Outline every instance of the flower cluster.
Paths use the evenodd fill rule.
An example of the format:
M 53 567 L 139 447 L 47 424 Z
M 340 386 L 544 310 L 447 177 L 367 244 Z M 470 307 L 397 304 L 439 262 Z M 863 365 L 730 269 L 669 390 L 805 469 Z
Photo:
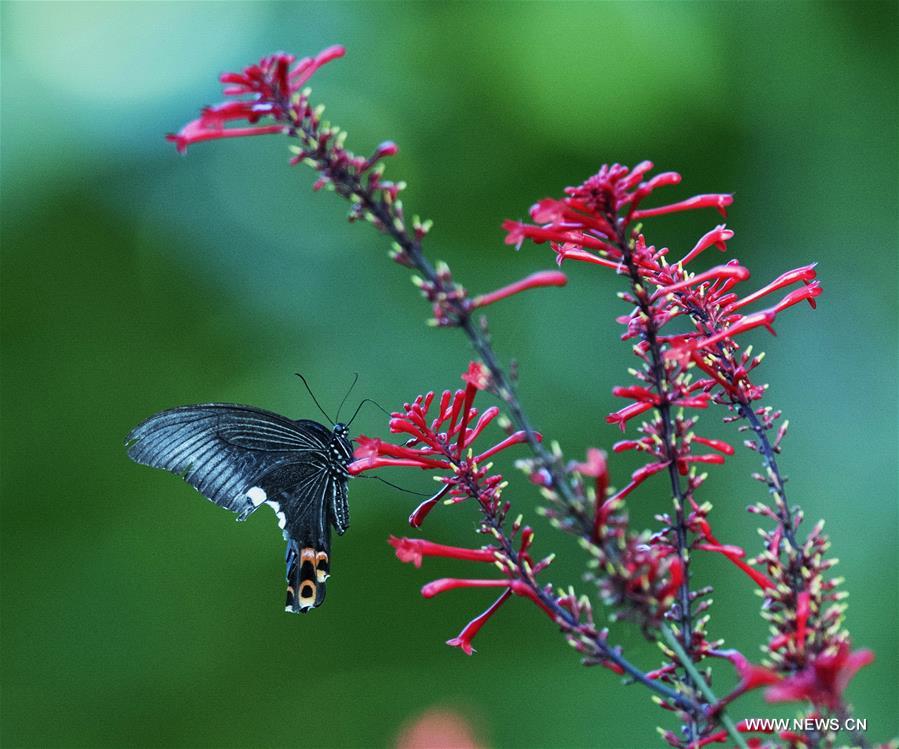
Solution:
M 306 83 L 317 70 L 325 64 L 344 55 L 346 50 L 341 46 L 335 45 L 324 50 L 313 58 L 306 57 L 295 64 L 295 56 L 280 52 L 266 57 L 238 73 L 223 73 L 219 79 L 225 85 L 224 94 L 232 98 L 222 103 L 204 107 L 200 117 L 186 124 L 178 133 L 168 135 L 167 139 L 174 141 L 180 153 L 185 153 L 189 145 L 213 139 L 289 133 L 289 125 L 285 124 L 290 116 L 307 116 L 307 109 L 293 106 L 292 100 L 298 96 Z M 227 123 L 243 119 L 247 126 L 234 128 L 226 127 Z M 258 124 L 263 118 L 270 118 L 275 124 Z
M 529 598 L 552 618 L 554 601 L 551 590 L 537 583 L 536 576 L 552 562 L 551 557 L 534 562 L 530 553 L 534 532 L 517 518 L 507 533 L 504 525 L 511 505 L 501 497 L 507 484 L 500 474 L 492 472 L 492 457 L 512 446 L 526 441 L 526 435 L 520 431 L 476 452 L 475 447 L 486 427 L 498 417 L 499 409 L 494 406 L 479 412 L 474 403 L 476 393 L 490 386 L 490 374 L 483 366 L 473 362 L 463 377 L 466 387 L 455 391 L 445 390 L 438 399 L 430 392 L 403 406 L 403 411 L 392 413 L 389 424 L 390 431 L 406 438 L 400 445 L 361 435 L 357 440 L 358 446 L 348 469 L 352 475 L 383 467 L 416 468 L 438 472 L 435 477 L 441 486 L 435 495 L 418 506 L 409 518 L 409 524 L 418 529 L 437 503 L 455 504 L 468 500 L 476 501 L 482 514 L 480 532 L 491 537 L 492 543 L 476 549 L 447 546 L 420 539 L 391 537 L 398 559 L 420 566 L 423 557 L 436 556 L 482 562 L 499 568 L 504 577 L 468 579 L 446 578 L 433 581 L 423 587 L 422 596 L 429 598 L 448 590 L 463 588 L 497 587 L 504 589 L 496 602 L 467 625 L 458 636 L 447 642 L 469 654 L 473 652 L 471 642 L 476 633 L 513 593 Z
M 695 663 L 715 653 L 717 646 L 705 638 L 708 588 L 691 590 L 688 564 L 692 551 L 720 552 L 760 587 L 765 598 L 764 614 L 776 631 L 768 646 L 774 678 L 803 679 L 816 664 L 807 655 L 840 652 L 847 638 L 841 628 L 841 597 L 825 574 L 832 563 L 825 558 L 826 542 L 816 530 L 803 548 L 794 537 L 799 517 L 788 507 L 775 457 L 786 431 L 787 421 L 769 438 L 780 413 L 768 407 L 754 407 L 766 389 L 749 378 L 764 357 L 740 346 L 737 337 L 762 326 L 770 331 L 778 313 L 806 300 L 813 308 L 821 291 L 813 263 L 791 270 L 751 293 L 741 295 L 736 290 L 751 274 L 735 259 L 695 273 L 686 269 L 712 247 L 725 251 L 734 233 L 722 224 L 706 232 L 691 249 L 674 261 L 668 248 L 657 249 L 646 242 L 639 222 L 658 215 L 710 207 L 724 215 L 733 198 L 726 194 L 706 194 L 649 209 L 642 205 L 658 188 L 678 184 L 681 176 L 670 171 L 648 178 L 652 164 L 644 161 L 632 170 L 620 165 L 605 166 L 581 185 L 565 189 L 565 198 L 541 200 L 530 209 L 532 223 L 506 221 L 507 243 L 519 246 L 526 240 L 549 245 L 559 265 L 567 259 L 611 268 L 628 277 L 629 288 L 619 295 L 631 310 L 617 319 L 625 328 L 621 340 L 635 340 L 633 349 L 640 362 L 631 385 L 613 388 L 613 394 L 630 402 L 606 418 L 624 431 L 632 420 L 640 420 L 637 437 L 616 443 L 614 452 L 637 451 L 647 458 L 625 486 L 613 494 L 604 479 L 595 497 L 594 550 L 600 572 L 612 569 L 604 538 L 610 510 L 653 475 L 667 473 L 674 501 L 674 513 L 661 515 L 663 526 L 644 543 L 644 556 L 679 559 L 680 596 L 670 615 L 685 651 Z M 711 505 L 697 502 L 696 495 L 706 476 L 697 471 L 698 465 L 720 464 L 735 451 L 728 443 L 696 433 L 697 413 L 714 404 L 722 404 L 731 411 L 726 421 L 745 420 L 740 428 L 755 435 L 746 445 L 762 454 L 767 472 L 759 477 L 768 485 L 774 507 L 761 503 L 751 509 L 776 521 L 763 554 L 747 561 L 744 549 L 717 541 L 707 520 Z M 615 576 L 596 576 L 606 602 L 640 607 L 640 597 L 625 589 L 609 596 Z M 655 673 L 660 678 L 677 680 L 699 700 L 689 674 L 678 677 L 674 660 Z M 678 739 L 686 745 L 713 735 L 711 722 Z M 745 309 L 771 295 L 782 295 L 771 306 L 754 312 Z M 669 332 L 671 322 L 688 320 L 691 330 Z M 832 693 L 825 703 L 833 710 L 841 698 Z M 783 686 L 770 697 L 794 692 Z M 805 694 L 817 706 L 822 701 Z
M 464 389 L 443 392 L 438 400 L 433 391 L 418 397 L 390 416 L 389 431 L 405 438 L 398 444 L 361 435 L 349 471 L 353 475 L 380 468 L 416 468 L 435 472 L 440 489 L 411 512 L 408 523 L 417 530 L 438 502 L 451 505 L 473 501 L 481 513 L 479 532 L 490 537 L 489 543 L 476 549 L 441 544 L 419 538 L 389 538 L 399 560 L 420 567 L 425 557 L 440 557 L 491 564 L 500 570 L 502 577 L 444 578 L 429 582 L 420 590 L 426 599 L 450 590 L 465 588 L 499 588 L 503 590 L 493 604 L 466 624 L 459 635 L 446 642 L 470 655 L 474 652 L 472 639 L 513 594 L 529 599 L 565 633 L 568 643 L 580 653 L 587 664 L 603 665 L 619 675 L 632 668 L 607 642 L 608 632 L 596 628 L 589 598 L 577 595 L 572 587 L 555 593 L 551 585 L 538 582 L 537 576 L 551 564 L 554 554 L 535 560 L 531 551 L 535 532 L 518 517 L 507 523 L 512 504 L 501 495 L 508 484 L 489 461 L 497 454 L 528 439 L 525 431 L 513 431 L 488 447 L 476 450 L 474 442 L 483 440 L 484 429 L 501 415 L 495 405 L 481 412 L 473 405 L 477 392 L 493 388 L 492 375 L 484 365 L 473 361 L 462 377 L 466 384 Z M 679 582 L 678 564 L 646 553 L 638 538 L 628 537 L 615 557 L 619 564 L 617 576 L 610 576 L 626 589 L 628 599 L 642 598 L 645 617 L 660 620 Z M 678 707 L 678 695 L 663 689 L 673 709 Z
M 353 221 L 363 219 L 386 231 L 386 222 L 403 222 L 402 204 L 397 197 L 405 185 L 383 179 L 383 158 L 397 154 L 397 146 L 389 141 L 381 143 L 369 157 L 355 155 L 345 147 L 346 132 L 323 119 L 324 107 L 311 105 L 311 90 L 304 86 L 320 67 L 345 55 L 345 48 L 335 44 L 316 55 L 296 61 L 295 56 L 280 52 L 266 57 L 242 71 L 222 74 L 219 79 L 224 85 L 225 102 L 205 107 L 198 118 L 185 125 L 178 133 L 167 136 L 183 154 L 191 144 L 216 139 L 273 134 L 288 135 L 299 142 L 292 147 L 292 164 L 303 163 L 315 169 L 319 175 L 313 189 L 332 189 L 351 202 L 349 217 Z M 431 226 L 415 218 L 415 233 L 422 238 Z M 237 119 L 246 122 L 243 127 L 225 127 Z M 395 255 L 398 261 L 408 264 L 408 260 L 401 250 Z M 395 215 L 386 218 L 390 207 Z
M 566 189 L 566 198 L 542 200 L 530 209 L 534 224 L 506 221 L 507 243 L 519 245 L 527 238 L 537 243 L 549 242 L 559 264 L 568 259 L 601 265 L 630 274 L 637 288 L 621 295 L 633 308 L 629 314 L 618 319 L 627 327 L 622 339 L 639 339 L 637 354 L 645 357 L 654 343 L 645 337 L 649 327 L 658 332 L 674 319 L 688 317 L 696 329 L 687 333 L 658 334 L 656 342 L 665 348 L 666 358 L 680 364 L 675 373 L 694 363 L 706 378 L 692 385 L 654 394 L 638 389 L 616 393 L 635 402 L 609 419 L 622 425 L 665 399 L 670 404 L 702 409 L 713 388 L 718 387 L 727 394 L 748 403 L 761 397 L 765 388 L 753 385 L 747 376 L 761 361 L 740 353 L 735 337 L 760 326 L 770 329 L 778 312 L 805 300 L 813 305 L 822 288 L 815 279 L 815 265 L 807 265 L 788 272 L 761 288 L 740 298 L 732 289 L 750 277 L 749 270 L 734 261 L 692 274 L 685 268 L 713 246 L 724 252 L 734 233 L 723 225 L 714 227 L 677 261 L 671 262 L 667 247 L 656 251 L 634 227 L 634 222 L 653 216 L 714 206 L 723 216 L 733 197 L 725 194 L 708 194 L 642 211 L 638 206 L 659 187 L 677 184 L 682 178 L 674 172 L 665 172 L 643 182 L 652 162 L 643 162 L 632 170 L 620 165 L 605 166 L 580 186 Z M 803 284 L 768 308 L 745 315 L 742 309 L 795 283 Z M 644 385 L 648 378 L 638 377 Z
M 814 264 L 803 265 L 748 293 L 740 291 L 751 275 L 736 259 L 693 271 L 711 247 L 725 252 L 734 233 L 723 224 L 711 228 L 686 252 L 674 254 L 646 243 L 642 223 L 660 215 L 713 207 L 725 216 L 733 197 L 718 192 L 645 208 L 658 189 L 681 183 L 674 171 L 650 176 L 652 164 L 604 166 L 584 182 L 531 207 L 529 222 L 506 221 L 507 244 L 548 243 L 559 266 L 567 260 L 609 268 L 627 280 L 619 296 L 629 307 L 618 319 L 638 361 L 632 381 L 611 391 L 627 403 L 605 418 L 631 435 L 613 445 L 610 453 L 637 452 L 645 461 L 619 488 L 612 485 L 609 454 L 591 446 L 583 462 L 565 461 L 557 442 L 546 445 L 531 425 L 516 390 L 516 376 L 502 366 L 492 346 L 485 317 L 472 319 L 492 304 L 529 289 L 566 285 L 566 276 L 557 270 L 543 270 L 489 293 L 471 296 L 445 263 L 432 264 L 421 249 L 432 223 L 415 217 L 408 222 L 399 195 L 404 183 L 383 180 L 384 159 L 398 150 L 387 141 L 366 158 L 345 149 L 345 133 L 322 119 L 323 108 L 311 105 L 306 82 L 317 69 L 345 53 L 338 45 L 301 61 L 279 52 L 240 72 L 222 75 L 227 102 L 209 107 L 171 138 L 181 152 L 203 140 L 282 133 L 292 139 L 293 163 L 303 163 L 318 172 L 315 187 L 332 190 L 350 203 L 350 218 L 366 220 L 391 240 L 390 258 L 416 272 L 412 279 L 432 309 L 434 327 L 461 329 L 479 357 L 463 376 L 465 388 L 419 396 L 391 415 L 388 426 L 396 441 L 360 436 L 349 471 L 354 476 L 380 467 L 432 471 L 440 489 L 412 512 L 408 522 L 417 530 L 438 503 L 476 507 L 486 543 L 476 548 L 443 544 L 417 537 L 389 537 L 399 560 L 419 566 L 429 556 L 490 565 L 492 574 L 433 580 L 421 589 L 425 598 L 460 588 L 496 588 L 499 598 L 447 642 L 471 655 L 473 638 L 513 594 L 530 600 L 555 624 L 588 665 L 599 664 L 653 691 L 659 704 L 679 717 L 679 731 L 659 730 L 668 745 L 689 749 L 727 741 L 741 747 L 769 746 L 768 737 L 748 738 L 750 723 L 732 721 L 728 712 L 747 691 L 764 688 L 767 700 L 803 702 L 809 716 L 850 715 L 843 691 L 855 673 L 874 658 L 868 650 L 852 651 L 843 624 L 843 597 L 829 571 L 828 542 L 818 524 L 803 541 L 797 535 L 803 514 L 788 502 L 777 460 L 787 428 L 779 411 L 761 403 L 767 388 L 754 379 L 764 356 L 741 344 L 744 335 L 760 327 L 771 331 L 779 313 L 805 301 L 813 308 L 821 291 Z M 492 458 L 516 444 L 530 451 L 516 462 L 548 503 L 542 510 L 552 526 L 577 536 L 587 553 L 588 574 L 611 618 L 635 621 L 665 655 L 658 667 L 648 672 L 634 665 L 595 623 L 591 598 L 537 580 L 554 556 L 533 557 L 534 531 L 518 517 L 510 522 L 511 503 L 502 495 L 509 482 L 493 470 Z M 762 531 L 764 546 L 755 556 L 716 537 L 710 523 L 711 504 L 698 498 L 707 476 L 700 469 L 725 462 L 734 447 L 697 428 L 699 413 L 719 406 L 746 437 L 744 444 L 759 454 L 764 469 L 753 476 L 765 485 L 769 498 L 748 508 L 772 526 Z M 708 637 L 711 586 L 696 586 L 689 561 L 699 552 L 723 555 L 763 597 L 762 615 L 772 627 L 762 665 Z M 626 507 L 645 485 L 671 492 L 671 510 L 656 510 L 657 527 L 632 530 Z M 723 660 L 735 669 L 740 681 L 730 693 L 718 698 L 711 689 L 711 664 Z M 834 735 L 782 732 L 778 737 L 791 747 L 832 746 Z M 503 406 L 475 407 L 479 390 L 494 395 Z M 502 426 L 502 438 L 486 439 L 496 424 Z

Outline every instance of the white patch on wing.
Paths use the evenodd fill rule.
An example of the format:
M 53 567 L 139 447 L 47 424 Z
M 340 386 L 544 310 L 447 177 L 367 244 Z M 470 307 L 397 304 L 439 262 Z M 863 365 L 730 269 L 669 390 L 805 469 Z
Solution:
M 286 525 L 286 518 L 285 513 L 281 511 L 279 503 L 273 500 L 270 500 L 265 503 L 272 507 L 278 519 L 278 524 L 280 529 L 284 530 Z
M 254 507 L 257 507 L 267 500 L 267 493 L 260 487 L 253 486 L 246 494 L 247 498 L 251 501 Z

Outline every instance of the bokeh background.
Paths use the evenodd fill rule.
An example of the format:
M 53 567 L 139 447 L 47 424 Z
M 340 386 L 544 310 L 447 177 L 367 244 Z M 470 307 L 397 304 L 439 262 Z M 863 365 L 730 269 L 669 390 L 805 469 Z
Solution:
M 457 564 L 400 565 L 385 540 L 402 532 L 414 499 L 371 481 L 352 485 L 352 531 L 335 541 L 327 605 L 304 618 L 284 615 L 281 534 L 265 511 L 243 526 L 172 477 L 128 462 L 121 441 L 135 423 L 166 406 L 210 400 L 252 403 L 297 417 L 319 417 L 293 373 L 304 372 L 331 409 L 358 370 L 361 381 L 351 401 L 368 395 L 391 407 L 427 388 L 454 387 L 471 354 L 461 334 L 424 327 L 427 310 L 374 231 L 344 222 L 345 206 L 332 195 L 311 193 L 312 173 L 289 167 L 281 138 L 203 144 L 181 159 L 163 138 L 220 96 L 216 76 L 279 48 L 304 54 L 341 41 L 349 54 L 314 78 L 313 90 L 361 153 L 390 137 L 402 147 L 388 173 L 408 181 L 407 208 L 436 221 L 428 246 L 473 291 L 488 290 L 551 264 L 547 249 L 504 247 L 501 220 L 524 217 L 531 202 L 589 176 L 602 162 L 651 160 L 686 177 L 675 198 L 698 192 L 734 191 L 731 252 L 751 267 L 757 285 L 792 267 L 817 260 L 825 292 L 817 311 L 797 307 L 777 320 L 778 337 L 753 335 L 769 355 L 759 375 L 771 382 L 770 399 L 793 423 L 782 458 L 792 498 L 812 521 L 825 516 L 850 597 L 848 620 L 856 645 L 876 649 L 877 659 L 848 690 L 873 740 L 897 733 L 897 68 L 896 3 L 62 3 L 2 3 L 2 745 L 6 746 L 390 746 L 421 714 L 456 714 L 483 746 L 641 747 L 659 745 L 654 726 L 668 721 L 638 686 L 622 687 L 609 671 L 585 669 L 534 607 L 513 600 L 480 635 L 474 658 L 442 644 L 493 597 L 458 591 L 424 602 L 417 591 L 429 578 L 467 572 Z M 615 326 L 617 278 L 597 268 L 571 265 L 569 288 L 536 291 L 490 310 L 497 349 L 521 362 L 521 391 L 534 422 L 575 458 L 618 437 L 603 418 L 631 360 Z M 755 655 L 765 633 L 750 582 L 718 558 L 699 561 L 699 575 L 717 585 L 712 634 Z M 708 490 L 720 538 L 755 549 L 759 539 L 744 506 L 762 497 L 749 451 L 713 473 Z M 537 497 L 507 463 L 516 506 L 536 524 L 539 550 L 559 553 L 548 579 L 578 584 L 584 557 L 536 516 Z M 711 213 L 655 220 L 650 239 L 682 251 L 719 219 Z M 475 544 L 473 511 L 464 507 L 433 513 L 425 531 L 434 540 Z M 668 501 L 660 481 L 633 496 L 635 518 L 647 522 Z M 613 633 L 635 660 L 651 668 L 658 656 L 630 627 Z M 363 408 L 358 430 L 383 435 L 383 416 Z M 791 715 L 752 697 L 740 715 Z M 703 417 L 707 433 L 739 439 L 711 413 Z M 405 473 L 393 479 L 426 492 L 430 477 Z M 620 483 L 635 464 L 616 456 L 612 467 Z M 715 685 L 723 692 L 734 678 L 722 670 Z

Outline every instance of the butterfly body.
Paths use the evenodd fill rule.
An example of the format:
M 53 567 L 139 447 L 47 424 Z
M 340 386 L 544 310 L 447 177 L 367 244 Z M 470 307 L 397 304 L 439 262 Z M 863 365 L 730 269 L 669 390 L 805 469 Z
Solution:
M 175 408 L 156 414 L 135 428 L 126 439 L 129 457 L 141 464 L 161 468 L 181 476 L 209 500 L 237 514 L 242 522 L 265 503 L 273 509 L 287 544 L 287 612 L 305 612 L 322 604 L 325 594 L 325 584 L 330 572 L 330 536 L 332 527 L 340 536 L 349 526 L 347 466 L 352 459 L 352 447 L 345 424 L 337 424 L 331 429 L 312 420 L 293 420 L 255 407 L 227 404 L 208 404 Z

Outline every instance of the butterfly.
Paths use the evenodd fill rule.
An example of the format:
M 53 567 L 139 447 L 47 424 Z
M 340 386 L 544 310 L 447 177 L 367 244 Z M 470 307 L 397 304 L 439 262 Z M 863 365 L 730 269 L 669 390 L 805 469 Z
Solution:
M 286 559 L 287 593 L 285 611 L 303 614 L 324 603 L 325 583 L 329 576 L 331 527 L 341 536 L 349 526 L 348 487 L 348 467 L 353 451 L 346 424 L 336 423 L 331 429 L 313 420 L 295 420 L 251 406 L 215 403 L 180 407 L 159 412 L 133 429 L 126 439 L 129 457 L 138 463 L 178 474 L 210 501 L 237 514 L 237 521 L 244 521 L 264 503 L 273 509 L 287 544 Z

